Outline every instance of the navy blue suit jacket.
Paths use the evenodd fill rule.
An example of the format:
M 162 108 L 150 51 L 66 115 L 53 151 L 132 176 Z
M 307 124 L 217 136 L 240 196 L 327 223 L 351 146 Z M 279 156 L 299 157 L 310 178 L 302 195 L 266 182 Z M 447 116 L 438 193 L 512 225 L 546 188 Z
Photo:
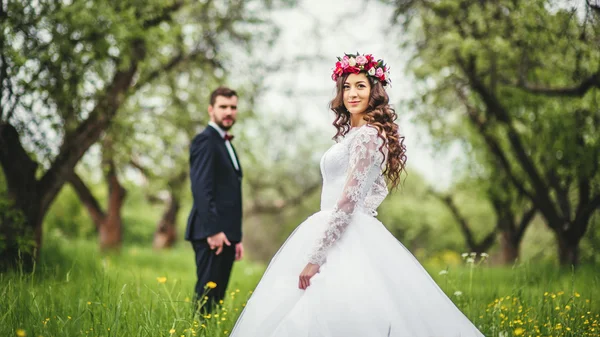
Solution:
M 193 197 L 193 206 L 188 219 L 185 235 L 185 240 L 201 240 L 223 231 L 230 242 L 240 242 L 242 238 L 242 193 L 241 189 L 242 171 L 238 160 L 239 172 L 235 167 L 226 148 L 225 141 L 216 129 L 209 125 L 199 134 L 194 138 L 190 147 L 190 169 L 191 189 Z

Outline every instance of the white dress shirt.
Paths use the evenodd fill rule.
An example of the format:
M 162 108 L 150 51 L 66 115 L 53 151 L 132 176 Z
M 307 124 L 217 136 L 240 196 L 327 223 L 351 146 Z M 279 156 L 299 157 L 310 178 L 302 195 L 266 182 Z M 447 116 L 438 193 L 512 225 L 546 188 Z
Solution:
M 223 140 L 225 141 L 225 145 L 227 149 L 230 156 L 232 162 L 235 168 L 235 169 L 239 171 L 239 165 L 236 158 L 235 153 L 229 140 Z M 226 132 L 220 128 L 217 124 L 211 121 L 207 124 L 209 125 L 218 131 L 221 137 L 224 138 Z

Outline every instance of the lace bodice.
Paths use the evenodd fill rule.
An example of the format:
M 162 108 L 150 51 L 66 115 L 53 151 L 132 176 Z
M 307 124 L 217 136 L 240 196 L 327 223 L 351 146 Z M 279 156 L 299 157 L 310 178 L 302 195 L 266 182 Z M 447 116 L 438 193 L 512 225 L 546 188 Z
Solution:
M 366 125 L 361 127 L 351 129 L 341 141 L 333 145 L 323 156 L 320 163 L 323 180 L 323 186 L 321 198 L 321 210 L 332 210 L 326 231 L 319 239 L 309 256 L 309 262 L 321 265 L 325 262 L 328 249 L 337 241 L 350 223 L 355 212 L 360 211 L 375 216 L 377 215 L 376 209 L 387 196 L 388 190 L 382 173 L 384 165 L 384 156 L 379 149 L 384 142 L 378 135 L 376 128 Z M 388 150 L 384 148 L 384 154 Z

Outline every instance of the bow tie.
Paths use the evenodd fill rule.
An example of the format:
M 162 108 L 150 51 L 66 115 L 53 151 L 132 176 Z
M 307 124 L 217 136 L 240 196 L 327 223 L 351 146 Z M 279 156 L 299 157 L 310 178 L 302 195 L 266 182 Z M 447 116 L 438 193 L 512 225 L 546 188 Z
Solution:
M 223 137 L 225 141 L 229 141 L 233 139 L 234 137 L 234 136 L 227 133 L 225 133 L 224 137 Z

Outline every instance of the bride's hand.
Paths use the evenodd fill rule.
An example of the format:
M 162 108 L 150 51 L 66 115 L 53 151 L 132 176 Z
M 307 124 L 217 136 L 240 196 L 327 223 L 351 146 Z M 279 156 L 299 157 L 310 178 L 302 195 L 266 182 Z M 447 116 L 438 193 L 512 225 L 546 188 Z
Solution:
M 308 288 L 309 285 L 310 287 L 310 280 L 313 276 L 319 272 L 320 266 L 317 264 L 308 263 L 301 273 L 299 277 L 299 288 L 304 290 Z

